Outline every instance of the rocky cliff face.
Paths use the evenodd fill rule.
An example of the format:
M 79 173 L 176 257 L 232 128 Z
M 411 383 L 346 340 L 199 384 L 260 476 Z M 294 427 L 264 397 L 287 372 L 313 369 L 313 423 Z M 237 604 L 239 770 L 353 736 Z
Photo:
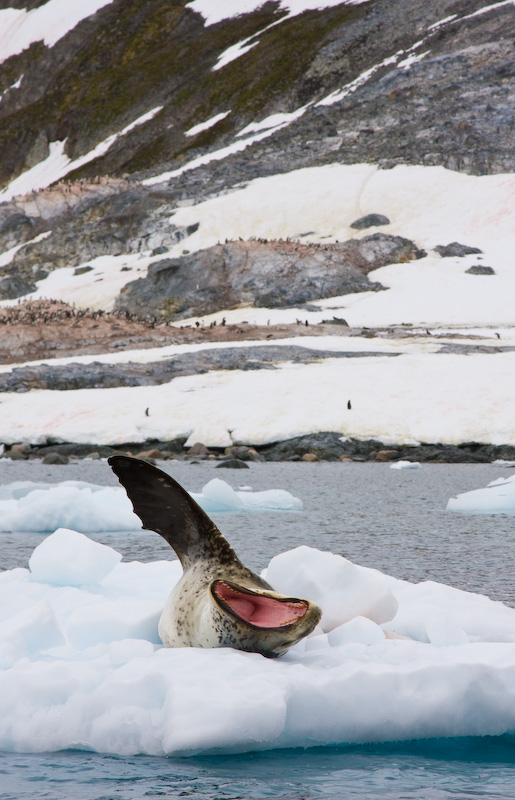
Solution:
M 0 207 L 0 252 L 30 242 L 0 267 L 1 298 L 22 297 L 54 268 L 79 265 L 94 257 L 169 248 L 189 232 L 175 229 L 169 217 L 179 203 L 193 203 L 257 177 L 325 163 L 375 163 L 383 167 L 405 164 L 441 165 L 477 175 L 515 169 L 514 124 L 514 4 L 481 0 L 371 0 L 355 5 L 342 4 L 292 16 L 277 2 L 268 2 L 253 12 L 209 24 L 184 0 L 114 0 L 80 22 L 51 46 L 37 41 L 0 63 L 0 186 L 6 187 Z M 59 174 L 68 181 L 23 198 L 10 196 L 9 183 L 52 160 L 57 152 L 63 165 Z M 43 10 L 51 3 L 10 1 L 0 6 Z M 192 300 L 181 310 L 199 312 L 212 305 Z M 169 171 L 167 180 L 153 186 L 153 176 Z M 266 302 L 258 291 L 251 291 L 251 302 Z M 192 265 L 184 260 L 181 274 Z M 317 293 L 307 292 L 304 303 Z

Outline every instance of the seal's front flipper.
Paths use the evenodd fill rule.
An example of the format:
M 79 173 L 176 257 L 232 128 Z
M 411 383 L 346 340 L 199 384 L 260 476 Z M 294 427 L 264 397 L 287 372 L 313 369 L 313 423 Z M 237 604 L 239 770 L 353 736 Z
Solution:
M 134 511 L 141 520 L 144 528 L 159 533 L 174 549 L 185 569 L 200 558 L 216 559 L 222 563 L 238 561 L 236 554 L 213 522 L 188 493 L 172 478 L 161 470 L 142 460 L 126 456 L 111 456 L 107 461 L 123 486 L 133 506 Z

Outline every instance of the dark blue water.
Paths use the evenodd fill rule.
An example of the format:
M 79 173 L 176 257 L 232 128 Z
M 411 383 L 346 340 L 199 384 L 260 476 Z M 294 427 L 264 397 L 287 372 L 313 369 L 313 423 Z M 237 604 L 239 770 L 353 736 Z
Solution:
M 386 464 L 255 464 L 247 471 L 214 471 L 214 464 L 194 465 L 172 462 L 165 468 L 190 490 L 198 492 L 211 477 L 221 477 L 237 489 L 238 484 L 251 485 L 254 490 L 282 487 L 304 500 L 304 511 L 299 514 L 219 514 L 214 518 L 244 562 L 259 571 L 273 555 L 303 543 L 344 555 L 354 561 L 412 581 L 431 579 L 488 595 L 515 606 L 515 517 L 489 515 L 471 516 L 452 514 L 444 510 L 449 497 L 484 485 L 513 471 L 486 465 L 422 465 L 419 470 L 394 471 Z M 0 800 L 63 800 L 135 800 L 158 797 L 224 800 L 274 798 L 282 800 L 311 800 L 327 798 L 380 798 L 387 800 L 431 800 L 471 798 L 515 799 L 515 738 L 504 736 L 266 752 L 230 756 L 183 758 L 121 757 L 79 752 L 43 754 L 0 754 Z M 44 467 L 37 463 L 0 464 L 0 482 L 19 480 L 86 480 L 98 483 L 116 483 L 106 464 L 78 464 L 65 467 Z M 170 548 L 155 534 L 144 532 L 93 535 L 93 537 L 120 550 L 126 559 L 150 560 L 171 556 Z M 5 534 L 0 541 L 0 567 L 26 566 L 29 555 L 42 538 L 41 534 Z
M 515 741 L 507 737 L 428 740 L 394 744 L 277 751 L 218 757 L 199 757 L 188 759 L 104 756 L 70 751 L 44 755 L 0 755 L 0 800 L 26 800 L 30 798 L 92 800 L 139 800 L 145 798 L 179 798 L 219 800 L 258 800 L 269 798 L 280 800 L 321 800 L 325 798 L 382 798 L 386 800 L 438 800 L 464 798 L 485 798 L 511 800 L 515 797 Z

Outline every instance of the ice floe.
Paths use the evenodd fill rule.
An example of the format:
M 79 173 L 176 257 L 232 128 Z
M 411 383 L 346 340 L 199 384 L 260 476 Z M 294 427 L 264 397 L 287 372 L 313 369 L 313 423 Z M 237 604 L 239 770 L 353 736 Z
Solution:
M 515 474 L 505 478 L 500 478 L 489 483 L 486 487 L 459 494 L 456 498 L 449 499 L 447 509 L 451 511 L 472 514 L 500 514 L 515 515 Z
M 375 742 L 419 738 L 515 733 L 515 610 L 482 596 L 432 582 L 412 584 L 354 564 L 341 557 L 303 546 L 273 558 L 266 574 L 277 590 L 315 596 L 323 608 L 322 626 L 280 659 L 269 660 L 257 654 L 227 649 L 164 649 L 160 645 L 156 627 L 164 602 L 182 572 L 178 561 L 122 562 L 115 551 L 72 531 L 59 530 L 37 547 L 30 560 L 30 569 L 17 568 L 0 574 L 0 749 L 33 752 L 74 748 L 121 754 L 182 754 L 234 752 L 345 743 Z
M 119 487 L 106 487 L 79 481 L 64 481 L 58 484 L 38 483 L 27 481 L 20 481 L 0 487 L 0 532 L 14 531 L 23 532 L 51 532 L 61 527 L 74 529 L 83 533 L 141 530 L 141 522 L 134 513 L 124 490 Z M 283 489 L 276 489 L 254 492 L 245 489 L 236 491 L 224 480 L 215 477 L 205 485 L 200 493 L 190 493 L 206 512 L 302 511 L 302 501 Z

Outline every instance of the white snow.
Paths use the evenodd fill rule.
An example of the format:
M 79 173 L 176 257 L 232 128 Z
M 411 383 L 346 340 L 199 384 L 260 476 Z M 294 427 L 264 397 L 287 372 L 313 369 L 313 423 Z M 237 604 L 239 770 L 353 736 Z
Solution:
M 167 384 L 129 388 L 87 389 L 65 391 L 35 390 L 25 393 L 5 393 L 2 397 L 0 440 L 6 443 L 25 441 L 44 444 L 50 436 L 57 440 L 103 444 L 156 439 L 166 441 L 185 435 L 191 444 L 199 440 L 210 446 L 224 447 L 233 443 L 262 444 L 323 430 L 341 431 L 342 435 L 363 439 L 374 438 L 387 443 L 438 442 L 452 444 L 471 441 L 499 444 L 515 443 L 512 408 L 515 385 L 515 352 L 492 355 L 408 354 L 395 357 L 336 359 L 302 365 L 287 362 L 273 370 L 219 371 L 178 378 Z M 347 410 L 347 399 L 352 399 L 352 411 Z
M 203 122 L 196 125 L 185 131 L 185 136 L 191 137 L 212 127 L 220 121 L 226 117 L 227 117 L 230 111 L 222 112 L 214 116 Z
M 198 231 L 187 240 L 190 252 L 214 245 L 219 241 L 255 238 L 274 239 L 297 238 L 304 230 L 314 232 L 301 240 L 325 243 L 369 236 L 375 229 L 358 232 L 349 227 L 358 218 L 372 212 L 385 213 L 391 221 L 387 233 L 408 237 L 429 253 L 425 258 L 407 263 L 388 266 L 370 273 L 370 279 L 379 281 L 389 288 L 388 292 L 354 294 L 318 303 L 322 307 L 335 307 L 350 325 L 391 325 L 405 322 L 421 325 L 459 324 L 512 325 L 514 321 L 512 298 L 515 292 L 515 272 L 511 258 L 512 234 L 515 224 L 515 175 L 471 176 L 438 167 L 402 166 L 383 171 L 372 165 L 342 165 L 332 164 L 254 180 L 242 189 L 194 206 L 179 209 L 172 218 L 174 225 L 183 226 L 200 223 Z M 453 241 L 480 247 L 482 257 L 442 258 L 431 249 Z M 464 271 L 476 263 L 493 266 L 495 276 L 469 275 Z M 227 321 L 249 319 L 236 311 Z M 286 310 L 283 318 L 291 320 L 299 310 Z M 309 313 L 303 312 L 301 318 L 317 321 L 323 317 L 310 318 Z M 278 313 L 267 314 L 276 323 L 280 318 Z
M 259 122 L 254 122 L 249 124 L 236 135 L 241 136 L 264 130 L 274 129 L 289 123 L 299 118 L 304 114 L 308 107 L 307 105 L 289 113 L 277 113 L 269 116 Z
M 489 483 L 487 487 L 459 494 L 456 498 L 448 499 L 447 510 L 469 514 L 500 514 L 515 515 L 515 474 L 505 478 L 500 478 Z
M 37 752 L 74 748 L 114 754 L 185 755 L 453 736 L 515 733 L 515 610 L 484 597 L 432 582 L 411 584 L 353 564 L 341 557 L 305 547 L 274 557 L 267 571 L 277 590 L 300 596 L 316 595 L 323 608 L 323 626 L 277 661 L 230 649 L 163 649 L 158 642 L 157 623 L 166 598 L 182 572 L 178 561 L 120 563 L 118 553 L 71 531 L 57 531 L 34 550 L 29 570 L 20 568 L 0 573 L 0 747 L 6 751 Z M 50 572 L 38 571 L 37 564 L 45 563 Z M 82 574 L 77 574 L 77 562 L 82 560 Z
M 397 470 L 418 469 L 420 466 L 420 462 L 414 462 L 406 460 L 401 460 L 391 464 L 390 467 L 392 469 Z
M 6 8 L 0 11 L 0 63 L 28 48 L 33 42 L 42 41 L 49 47 L 53 47 L 58 41 L 84 19 L 94 14 L 103 7 L 110 4 L 113 0 L 81 0 L 81 2 L 70 2 L 70 0 L 49 0 L 38 8 L 28 11 L 24 9 Z
M 226 0 L 222 3 L 218 0 L 192 0 L 187 6 L 204 17 L 206 27 L 227 19 L 244 14 L 251 13 L 264 5 L 264 0 Z M 281 0 L 278 4 L 278 8 L 288 12 L 286 18 L 296 16 L 307 10 L 328 8 L 338 5 L 359 5 L 370 0 Z
M 438 167 L 413 166 L 382 170 L 372 165 L 329 165 L 253 180 L 246 187 L 196 205 L 177 209 L 170 222 L 180 228 L 200 222 L 198 230 L 186 240 L 190 253 L 225 240 L 295 238 L 305 231 L 314 231 L 302 242 L 333 242 L 368 236 L 374 229 L 358 232 L 349 227 L 354 220 L 370 212 L 385 213 L 391 221 L 387 232 L 412 239 L 429 253 L 425 258 L 405 264 L 395 264 L 373 272 L 369 277 L 390 288 L 387 292 L 354 294 L 318 301 L 319 313 L 295 309 L 227 309 L 201 319 L 207 322 L 225 316 L 228 322 L 260 320 L 265 323 L 294 322 L 296 318 L 317 322 L 332 315 L 343 316 L 351 326 L 371 326 L 410 323 L 423 326 L 462 325 L 512 325 L 514 321 L 512 298 L 515 292 L 515 273 L 511 258 L 515 212 L 512 199 L 515 194 L 515 175 L 470 176 Z M 78 305 L 111 308 L 115 296 L 126 282 L 143 275 L 150 261 L 139 263 L 142 274 L 120 273 L 122 260 L 131 265 L 140 254 L 112 258 L 112 268 L 118 277 L 112 287 L 96 281 L 97 275 L 73 276 L 73 269 L 61 270 L 39 283 L 36 296 L 67 300 Z M 441 258 L 431 248 L 454 241 L 476 246 L 483 250 L 481 257 Z M 465 270 L 477 263 L 493 266 L 494 276 L 468 275 Z M 235 143 L 245 147 L 255 136 L 267 137 L 272 127 Z M 169 257 L 181 255 L 185 241 L 170 250 Z M 166 174 L 149 179 L 148 183 L 158 183 L 166 179 Z M 107 255 L 102 265 L 104 271 L 110 269 Z M 192 169 L 193 161 L 179 169 Z M 214 157 L 222 151 L 216 151 L 203 158 Z
M 18 195 L 25 195 L 44 188 L 61 179 L 71 172 L 105 154 L 118 138 L 122 137 L 138 126 L 152 119 L 163 107 L 158 106 L 138 118 L 118 132 L 108 137 L 84 155 L 72 160 L 65 152 L 66 140 L 49 142 L 49 156 L 11 181 L 0 193 L 0 202 L 7 201 Z
M 58 484 L 38 483 L 22 481 L 0 487 L 0 532 L 51 532 L 59 528 L 71 528 L 82 533 L 141 530 L 141 522 L 135 514 L 124 490 L 120 487 L 106 487 L 79 481 L 64 481 Z M 215 477 L 205 485 L 200 493 L 190 494 L 206 512 L 301 511 L 303 506 L 302 501 L 283 489 L 273 489 L 256 492 L 245 490 L 236 491 L 224 480 Z
M 184 436 L 217 447 L 234 443 L 263 443 L 312 432 L 314 419 L 319 430 L 337 430 L 346 436 L 371 437 L 390 443 L 409 441 L 510 443 L 514 438 L 510 407 L 515 389 L 514 353 L 443 355 L 436 351 L 458 333 L 463 344 L 514 345 L 515 274 L 512 257 L 515 175 L 469 176 L 438 167 L 399 167 L 383 171 L 372 165 L 331 165 L 258 179 L 235 191 L 193 206 L 179 208 L 170 220 L 177 228 L 199 223 L 198 230 L 186 240 L 191 253 L 224 240 L 293 238 L 312 230 L 300 241 L 331 242 L 370 235 L 374 229 L 358 232 L 349 227 L 354 220 L 370 212 L 385 213 L 391 221 L 387 232 L 409 238 L 429 254 L 420 260 L 387 266 L 369 274 L 389 291 L 358 293 L 311 303 L 320 310 L 246 308 L 223 310 L 199 319 L 203 325 L 226 317 L 228 323 L 316 322 L 342 316 L 352 327 L 412 324 L 423 338 L 326 337 L 317 341 L 302 339 L 285 342 L 313 348 L 399 353 L 397 358 L 340 359 L 320 364 L 300 365 L 283 364 L 273 371 L 221 372 L 184 378 L 159 386 L 68 392 L 36 392 L 2 396 L 0 440 L 45 442 L 49 436 L 98 444 Z M 93 271 L 77 276 L 73 267 L 53 271 L 30 297 L 52 297 L 82 306 L 111 309 L 119 290 L 129 281 L 145 275 L 149 265 L 161 257 L 138 253 L 124 256 L 103 256 L 90 262 Z M 190 345 L 73 359 L 85 363 L 96 360 L 112 363 L 134 360 L 141 362 L 206 347 Z M 432 248 L 454 241 L 479 247 L 484 253 L 460 258 L 441 258 Z M 465 273 L 474 264 L 491 265 L 496 273 L 490 277 Z M 181 241 L 166 257 L 179 256 L 185 244 Z M 350 397 L 353 411 L 345 408 Z M 196 324 L 193 318 L 180 324 Z

